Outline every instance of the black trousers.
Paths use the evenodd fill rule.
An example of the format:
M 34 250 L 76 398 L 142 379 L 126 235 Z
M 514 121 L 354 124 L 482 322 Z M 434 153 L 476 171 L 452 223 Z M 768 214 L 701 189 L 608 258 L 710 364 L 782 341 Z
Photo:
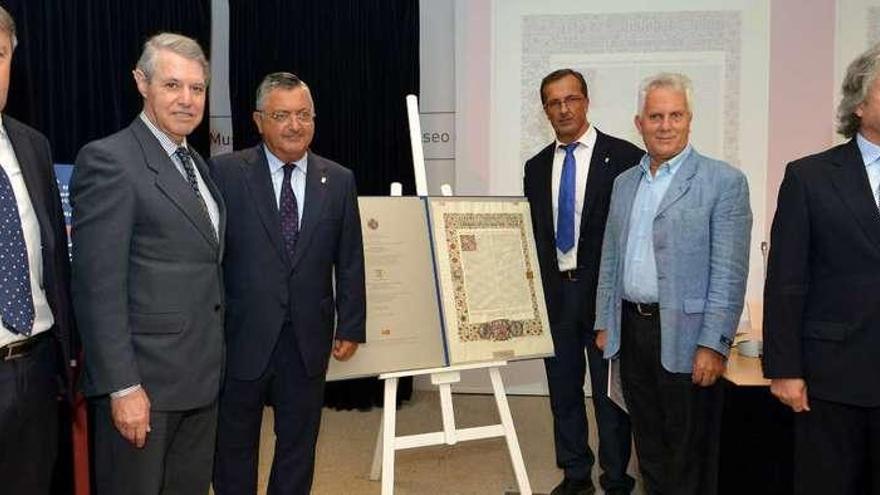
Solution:
M 641 315 L 631 306 L 624 302 L 622 314 L 622 335 L 620 351 L 621 377 L 624 395 L 631 417 L 640 469 L 647 494 L 676 494 L 711 495 L 717 493 L 721 416 L 723 405 L 723 387 L 720 379 L 713 386 L 703 387 L 692 384 L 690 373 L 671 373 L 664 369 L 660 361 L 660 321 L 658 315 L 647 317 Z
M 592 394 L 599 440 L 598 457 L 603 472 L 600 478 L 600 484 L 605 491 L 627 493 L 632 490 L 635 480 L 626 474 L 631 452 L 630 418 L 607 397 L 607 361 L 603 359 L 601 351 L 596 347 L 592 322 L 583 320 L 585 293 L 584 282 L 565 280 L 563 284 L 563 314 L 551 327 L 556 357 L 544 359 L 554 423 L 554 435 L 557 467 L 564 470 L 567 479 L 589 479 L 595 458 L 588 444 L 588 421 L 586 413 L 583 388 L 587 362 L 584 352 L 586 348 L 589 360 Z
M 795 413 L 795 456 L 794 493 L 806 495 L 834 493 L 840 495 L 880 495 L 880 407 L 861 407 L 826 401 L 809 397 L 810 412 Z
M 122 436 L 112 422 L 110 399 L 105 397 L 93 401 L 91 410 L 94 415 L 94 448 L 95 490 L 97 495 L 199 495 L 208 493 L 210 483 L 217 419 L 217 407 L 215 403 L 205 407 L 191 410 L 170 412 L 150 410 L 150 430 L 144 448 L 137 448 Z
M 217 495 L 253 495 L 257 493 L 258 456 L 261 424 L 265 405 L 271 405 L 274 411 L 275 450 L 267 493 L 271 495 L 309 494 L 312 483 L 316 444 L 319 430 L 324 390 L 324 375 L 309 377 L 303 364 L 293 330 L 287 325 L 281 332 L 266 370 L 259 379 L 252 381 L 239 380 L 227 375 L 221 394 L 217 450 L 215 459 L 214 490 Z
M 7 361 L 0 360 L 0 491 L 5 495 L 41 495 L 49 493 L 58 450 L 58 415 L 59 381 L 57 351 L 54 338 L 45 334 L 29 355 Z

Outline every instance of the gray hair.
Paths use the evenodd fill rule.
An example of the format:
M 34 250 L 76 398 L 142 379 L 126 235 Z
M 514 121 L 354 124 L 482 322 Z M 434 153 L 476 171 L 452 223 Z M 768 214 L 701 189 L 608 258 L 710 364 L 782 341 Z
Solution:
M 871 47 L 851 62 L 847 69 L 841 88 L 842 97 L 837 110 L 837 132 L 845 137 L 850 138 L 856 134 L 861 126 L 861 119 L 856 113 L 857 108 L 864 102 L 871 87 L 880 73 L 880 42 Z
M 273 90 L 278 89 L 292 90 L 298 88 L 304 88 L 306 92 L 313 111 L 314 111 L 314 104 L 309 87 L 306 83 L 294 74 L 287 72 L 277 72 L 266 75 L 258 87 L 256 92 L 255 107 L 257 111 L 262 110 L 266 96 Z
M 14 20 L 7 10 L 0 6 L 0 31 L 7 33 L 10 37 L 12 50 L 14 51 L 17 46 L 16 26 Z
M 646 78 L 640 83 L 638 97 L 638 114 L 642 115 L 648 93 L 653 90 L 661 88 L 665 88 L 684 93 L 688 112 L 693 113 L 693 89 L 691 81 L 686 75 L 678 73 L 669 73 L 663 72 Z
M 142 53 L 135 67 L 143 73 L 147 81 L 151 80 L 155 72 L 156 59 L 159 52 L 168 51 L 187 59 L 195 61 L 200 64 L 203 70 L 205 82 L 208 83 L 210 79 L 209 63 L 201 47 L 194 39 L 174 33 L 160 33 L 147 40 L 144 44 Z

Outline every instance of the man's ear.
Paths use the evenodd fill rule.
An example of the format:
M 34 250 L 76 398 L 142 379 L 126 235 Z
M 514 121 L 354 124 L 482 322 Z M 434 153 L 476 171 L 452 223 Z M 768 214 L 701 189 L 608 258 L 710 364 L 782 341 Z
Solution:
M 146 98 L 146 94 L 149 83 L 146 76 L 142 70 L 137 68 L 132 71 L 132 74 L 135 80 L 138 90 L 142 97 Z

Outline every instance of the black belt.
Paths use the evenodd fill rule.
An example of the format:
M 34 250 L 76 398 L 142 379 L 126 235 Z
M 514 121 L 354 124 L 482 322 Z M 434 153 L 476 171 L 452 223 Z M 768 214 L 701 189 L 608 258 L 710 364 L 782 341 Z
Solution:
M 623 307 L 629 311 L 634 312 L 640 316 L 648 318 L 654 318 L 659 317 L 659 312 L 660 310 L 659 303 L 639 303 L 623 300 Z
M 0 347 L 0 360 L 4 361 L 8 361 L 28 356 L 35 350 L 37 346 L 43 342 L 49 332 L 41 332 L 40 334 L 24 340 L 13 342 L 2 347 Z
M 563 280 L 566 281 L 576 282 L 580 280 L 582 275 L 583 271 L 584 270 L 576 268 L 574 269 L 562 271 L 558 271 Z

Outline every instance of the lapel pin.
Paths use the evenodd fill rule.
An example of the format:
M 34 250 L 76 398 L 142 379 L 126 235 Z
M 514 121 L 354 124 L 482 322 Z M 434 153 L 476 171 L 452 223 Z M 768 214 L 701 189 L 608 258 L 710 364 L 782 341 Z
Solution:
M 605 164 L 608 164 L 610 162 L 610 158 L 606 156 L 604 160 Z
M 321 182 L 322 184 L 326 184 L 327 180 L 326 176 L 322 176 L 321 178 Z

